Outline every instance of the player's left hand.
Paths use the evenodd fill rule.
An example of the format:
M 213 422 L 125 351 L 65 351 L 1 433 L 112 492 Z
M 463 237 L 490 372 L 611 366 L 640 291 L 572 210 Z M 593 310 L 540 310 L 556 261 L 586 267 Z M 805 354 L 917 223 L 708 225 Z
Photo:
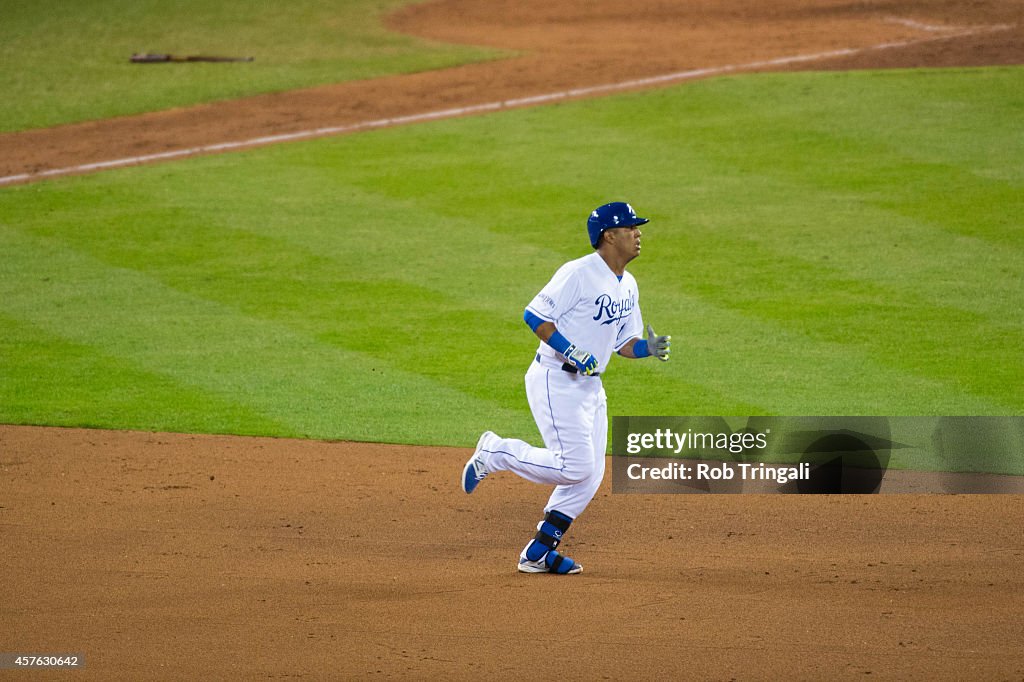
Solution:
M 647 328 L 647 341 L 649 353 L 662 361 L 668 361 L 670 352 L 671 336 L 657 336 L 652 327 L 648 323 Z

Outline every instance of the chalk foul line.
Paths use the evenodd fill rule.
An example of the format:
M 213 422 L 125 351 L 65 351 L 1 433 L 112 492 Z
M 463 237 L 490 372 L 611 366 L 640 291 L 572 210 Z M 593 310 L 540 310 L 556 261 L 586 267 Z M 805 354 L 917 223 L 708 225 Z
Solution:
M 933 24 L 929 24 L 911 19 L 899 17 L 887 17 L 884 22 L 901 25 L 918 30 L 930 32 L 938 32 L 953 31 L 962 29 L 963 27 Z
M 323 127 L 301 131 L 198 146 L 150 154 L 122 158 L 0 177 L 0 185 L 31 181 L 69 174 L 84 173 L 219 152 L 235 150 L 403 125 L 538 105 L 557 101 L 627 90 L 639 89 L 699 78 L 856 55 L 874 51 L 894 49 L 920 44 L 1012 29 L 1015 25 L 1000 24 L 996 25 L 960 28 L 943 26 L 942 34 L 902 41 L 888 42 L 857 48 L 844 48 L 814 53 L 783 57 L 740 64 L 694 69 L 607 84 L 577 88 L 545 94 L 368 121 L 345 125 Z M 921 30 L 932 30 L 931 26 L 920 25 Z

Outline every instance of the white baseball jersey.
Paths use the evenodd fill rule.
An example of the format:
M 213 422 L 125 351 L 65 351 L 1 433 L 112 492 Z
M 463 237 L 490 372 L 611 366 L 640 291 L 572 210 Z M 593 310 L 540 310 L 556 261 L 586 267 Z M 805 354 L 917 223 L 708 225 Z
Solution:
M 598 363 L 597 371 L 604 371 L 613 353 L 634 337 L 642 338 L 643 326 L 638 299 L 638 286 L 633 276 L 626 270 L 620 281 L 597 252 L 564 264 L 526 308 L 543 320 L 554 323 L 560 333 L 573 344 L 593 355 Z M 564 357 L 542 341 L 537 351 L 540 355 L 564 361 Z

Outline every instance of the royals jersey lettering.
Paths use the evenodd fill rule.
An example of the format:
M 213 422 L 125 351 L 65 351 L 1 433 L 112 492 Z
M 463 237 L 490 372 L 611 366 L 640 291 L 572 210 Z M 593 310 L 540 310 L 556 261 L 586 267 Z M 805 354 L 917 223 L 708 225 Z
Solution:
M 606 367 L 613 353 L 632 338 L 642 336 L 643 326 L 638 300 L 638 289 L 636 281 L 628 271 L 619 280 L 598 253 L 593 253 L 564 264 L 526 308 L 542 319 L 554 323 L 559 332 L 577 346 L 592 354 L 597 359 L 599 372 Z M 543 356 L 561 358 L 557 352 L 542 342 L 537 352 Z

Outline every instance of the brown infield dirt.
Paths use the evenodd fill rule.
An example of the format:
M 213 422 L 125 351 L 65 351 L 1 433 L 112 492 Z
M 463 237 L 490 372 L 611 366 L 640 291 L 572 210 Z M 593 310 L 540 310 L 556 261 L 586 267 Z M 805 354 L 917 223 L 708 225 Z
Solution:
M 570 532 L 564 548 L 586 567 L 580 576 L 521 575 L 513 568 L 518 552 L 531 535 L 549 490 L 502 473 L 487 479 L 471 498 L 458 489 L 466 449 L 0 426 L 0 653 L 78 653 L 87 665 L 79 672 L 2 673 L 12 679 L 494 678 L 669 679 L 1024 679 L 1023 496 L 1013 495 L 790 496 L 786 495 L 611 495 L 609 480 Z M 432 38 L 514 48 L 522 55 L 509 60 L 0 136 L 0 174 L 20 173 L 298 130 L 404 115 L 705 67 L 926 38 L 930 41 L 788 67 L 827 69 L 1021 64 L 1022 2 L 687 2 L 479 2 L 460 0 L 417 5 L 388 19 L 393 28 Z M 1000 25 L 1011 27 L 951 38 L 945 29 Z

